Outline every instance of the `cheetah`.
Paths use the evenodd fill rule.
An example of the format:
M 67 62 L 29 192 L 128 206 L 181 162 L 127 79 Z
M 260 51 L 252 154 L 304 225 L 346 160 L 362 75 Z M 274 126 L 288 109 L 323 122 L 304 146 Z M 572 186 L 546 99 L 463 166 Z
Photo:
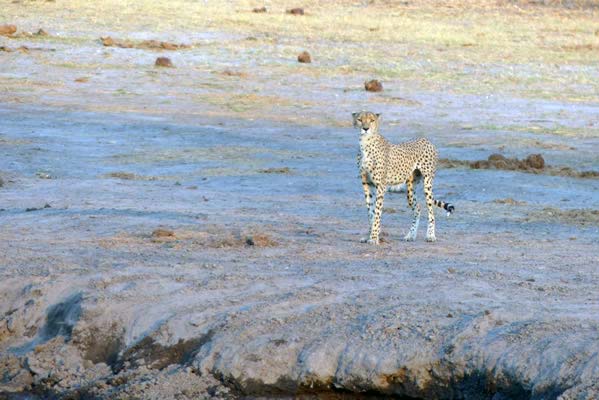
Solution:
M 420 208 L 414 193 L 414 187 L 422 178 L 424 182 L 424 190 L 428 212 L 428 224 L 426 241 L 431 242 L 436 241 L 434 212 L 433 205 L 445 209 L 449 216 L 454 210 L 454 205 L 433 199 L 432 189 L 438 156 L 437 151 L 432 143 L 426 139 L 422 138 L 398 144 L 391 144 L 379 132 L 380 114 L 364 111 L 352 114 L 354 127 L 360 128 L 360 153 L 358 157 L 359 169 L 367 207 L 370 225 L 369 235 L 360 241 L 379 245 L 380 223 L 383 207 L 384 196 L 390 187 L 397 187 L 405 183 L 406 187 L 408 205 L 413 210 L 413 219 L 411 227 L 404 240 L 413 242 L 416 238 L 420 217 Z M 376 200 L 373 206 L 372 189 L 376 190 Z

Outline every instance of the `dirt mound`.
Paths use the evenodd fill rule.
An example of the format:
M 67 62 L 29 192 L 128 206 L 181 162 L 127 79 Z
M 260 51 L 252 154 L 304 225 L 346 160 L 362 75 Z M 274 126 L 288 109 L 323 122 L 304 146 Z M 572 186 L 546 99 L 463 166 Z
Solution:
M 42 28 L 40 28 L 35 32 L 29 32 L 23 31 L 18 33 L 14 33 L 6 36 L 8 36 L 12 38 L 34 38 L 45 37 L 50 36 L 48 32 Z
M 251 246 L 264 247 L 272 247 L 278 245 L 268 234 L 258 232 L 250 235 L 246 237 L 245 241 L 247 245 Z
M 22 45 L 24 46 L 20 46 L 17 48 L 12 49 L 8 47 L 4 46 L 0 46 L 0 51 L 7 52 L 12 52 L 19 51 L 23 53 L 27 53 L 31 50 L 42 50 L 44 49 L 36 48 L 30 48 L 26 46 Z
M 162 228 L 158 228 L 152 232 L 151 236 L 154 238 L 175 237 L 175 232 L 171 230 Z
M 155 62 L 155 66 L 159 67 L 163 67 L 174 68 L 174 66 L 170 58 L 166 57 L 158 57 Z
M 306 51 L 304 51 L 298 55 L 298 62 L 303 63 L 311 63 L 311 55 Z
M 300 15 L 304 15 L 304 12 L 303 8 L 291 8 L 293 9 L 289 9 L 285 12 L 288 14 L 299 16 Z
M 132 48 L 140 49 L 167 50 L 176 50 L 190 48 L 190 45 L 182 44 L 178 44 L 170 42 L 161 41 L 157 40 L 151 40 L 135 41 L 127 40 L 115 39 L 109 36 L 105 37 L 101 37 L 100 39 L 103 45 L 107 47 Z
M 541 154 L 532 154 L 521 160 L 517 158 L 507 158 L 500 154 L 495 153 L 490 155 L 487 160 L 481 160 L 470 163 L 470 167 L 474 169 L 492 169 L 515 170 L 522 170 L 527 171 L 532 169 L 535 170 L 542 170 L 545 166 L 545 161 Z
M 553 175 L 572 176 L 570 177 L 587 178 L 594 179 L 599 178 L 599 171 L 590 170 L 584 171 L 577 171 L 570 167 L 561 167 L 554 172 L 553 169 L 550 174 Z
M 383 90 L 383 86 L 381 82 L 375 79 L 368 81 L 366 81 L 364 85 L 366 91 L 375 92 L 380 92 Z
M 438 160 L 441 166 L 448 168 L 453 168 L 468 167 L 474 169 L 490 169 L 513 170 L 537 174 L 545 174 L 555 176 L 565 176 L 569 177 L 593 179 L 599 178 L 599 171 L 590 170 L 582 171 L 578 171 L 570 167 L 564 166 L 551 166 L 546 164 L 542 154 L 532 154 L 523 159 L 511 158 L 507 158 L 500 154 L 492 154 L 485 160 L 470 161 L 442 158 Z
M 30 207 L 25 209 L 25 212 L 30 212 L 37 211 L 45 209 L 51 208 L 53 207 L 49 204 L 47 203 L 42 207 Z
M 210 248 L 219 248 L 252 247 L 273 247 L 279 244 L 266 233 L 258 231 L 253 231 L 246 234 L 239 232 L 206 233 L 203 238 L 197 238 L 194 240 L 194 244 Z
M 7 36 L 13 35 L 17 30 L 17 28 L 15 25 L 7 24 L 5 25 L 0 25 L 0 35 Z

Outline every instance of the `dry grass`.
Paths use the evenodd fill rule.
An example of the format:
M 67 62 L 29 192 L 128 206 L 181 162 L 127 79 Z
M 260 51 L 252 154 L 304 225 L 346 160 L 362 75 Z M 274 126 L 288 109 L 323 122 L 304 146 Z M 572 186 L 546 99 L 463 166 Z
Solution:
M 330 2 L 309 0 L 300 2 L 307 15 L 291 16 L 284 11 L 299 5 L 295 2 L 271 1 L 267 13 L 255 14 L 251 9 L 264 5 L 258 1 L 168 1 L 138 0 L 134 2 L 63 0 L 59 2 L 28 2 L 3 4 L 3 19 L 31 32 L 41 26 L 50 31 L 51 36 L 35 40 L 53 41 L 62 46 L 100 46 L 99 36 L 112 35 L 128 40 L 140 40 L 141 32 L 151 39 L 193 43 L 195 50 L 185 53 L 188 60 L 195 55 L 192 68 L 182 66 L 172 73 L 171 81 L 163 81 L 172 91 L 173 102 L 184 96 L 207 106 L 203 111 L 207 115 L 232 115 L 247 119 L 260 112 L 266 118 L 290 121 L 303 109 L 321 109 L 329 105 L 315 96 L 298 97 L 296 92 L 287 94 L 283 79 L 290 75 L 306 80 L 336 80 L 340 75 L 361 84 L 366 77 L 409 84 L 423 89 L 457 93 L 498 94 L 576 102 L 599 102 L 599 74 L 595 68 L 599 63 L 599 11 L 588 1 L 544 1 L 549 6 L 534 6 L 539 2 L 523 1 L 412 1 L 408 2 L 335 0 Z M 37 63 L 85 74 L 100 70 L 138 70 L 140 65 L 128 59 L 122 63 L 97 59 L 61 60 L 40 58 Z M 313 57 L 313 64 L 298 65 L 297 53 L 308 49 Z M 120 110 L 154 111 L 129 100 L 128 104 L 117 103 Z M 22 92 L 24 86 L 2 81 L 7 92 Z M 200 90 L 199 94 L 182 93 L 173 82 Z M 376 101 L 395 103 L 395 99 L 379 97 Z M 239 74 L 222 74 L 229 68 Z M 218 67 L 212 65 L 213 60 L 225 64 Z M 107 100 L 97 108 L 109 107 Z M 205 80 L 206 70 L 210 73 L 211 80 Z M 167 79 L 166 74 L 155 79 Z
M 326 40 L 359 44 L 377 43 L 356 56 L 370 59 L 373 54 L 380 55 L 381 45 L 406 45 L 404 56 L 408 56 L 413 52 L 432 55 L 440 51 L 446 61 L 504 62 L 507 58 L 516 62 L 555 60 L 558 55 L 560 61 L 592 62 L 597 60 L 597 53 L 587 50 L 599 45 L 599 37 L 596 33 L 598 12 L 549 8 L 524 8 L 509 4 L 501 5 L 491 1 L 445 2 L 415 1 L 406 6 L 377 2 L 364 7 L 365 1 L 302 1 L 307 15 L 299 17 L 284 13 L 292 2 L 274 1 L 267 14 L 255 14 L 250 11 L 259 3 L 254 1 L 222 2 L 218 1 L 196 2 L 177 0 L 160 2 L 145 0 L 124 3 L 118 0 L 87 2 L 79 0 L 64 0 L 59 3 L 31 2 L 5 5 L 5 19 L 19 22 L 19 16 L 24 10 L 50 18 L 58 18 L 66 30 L 94 36 L 96 31 L 104 29 L 109 32 L 149 31 L 159 33 L 212 31 L 293 39 L 306 42 Z

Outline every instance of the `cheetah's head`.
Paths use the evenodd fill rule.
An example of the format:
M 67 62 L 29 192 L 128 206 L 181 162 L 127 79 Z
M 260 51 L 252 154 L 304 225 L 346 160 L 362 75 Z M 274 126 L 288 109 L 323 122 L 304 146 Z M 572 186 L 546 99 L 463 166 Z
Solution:
M 359 128 L 361 135 L 378 132 L 379 122 L 380 118 L 380 114 L 376 114 L 371 112 L 365 111 L 360 112 L 352 113 L 353 119 L 353 123 L 354 127 Z

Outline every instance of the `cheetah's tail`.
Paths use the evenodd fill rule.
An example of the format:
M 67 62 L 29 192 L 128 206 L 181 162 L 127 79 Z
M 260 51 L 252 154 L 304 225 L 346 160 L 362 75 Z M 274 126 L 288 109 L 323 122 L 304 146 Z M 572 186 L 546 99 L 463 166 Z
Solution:
M 446 203 L 442 201 L 436 200 L 434 200 L 434 204 L 438 207 L 442 208 L 447 211 L 448 216 L 452 214 L 453 213 L 455 208 L 454 207 L 451 203 Z

